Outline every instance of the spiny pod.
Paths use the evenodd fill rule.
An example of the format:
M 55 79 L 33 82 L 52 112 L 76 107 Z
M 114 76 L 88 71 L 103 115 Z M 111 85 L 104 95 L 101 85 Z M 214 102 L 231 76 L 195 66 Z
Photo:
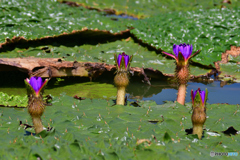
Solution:
M 114 82 L 118 90 L 117 95 L 117 102 L 116 100 L 117 105 L 124 105 L 125 101 L 125 92 L 126 88 L 129 83 L 129 79 L 128 74 L 131 61 L 133 56 L 129 57 L 129 55 L 128 55 L 123 52 L 123 53 L 118 55 L 118 57 L 116 54 L 114 55 L 117 68 L 116 76 L 114 78 Z
M 183 43 L 183 44 L 176 45 L 175 43 L 173 46 L 173 50 L 174 54 L 166 53 L 168 52 L 162 52 L 165 54 L 175 59 L 176 61 L 175 77 L 179 86 L 178 90 L 178 94 L 177 101 L 178 102 L 183 105 L 185 104 L 186 89 L 186 85 L 189 79 L 190 74 L 189 67 L 189 59 L 196 55 L 196 54 L 200 52 L 200 50 L 199 50 L 193 54 L 192 55 L 193 48 L 191 43 L 191 45 Z
M 208 94 L 208 90 L 204 91 L 200 90 L 200 88 L 197 89 L 197 90 L 193 92 L 193 90 L 191 91 L 192 107 L 193 111 L 191 119 L 192 120 L 193 128 L 193 134 L 197 134 L 199 139 L 202 139 L 203 126 L 206 120 L 206 103 Z
M 26 86 L 27 90 L 28 98 L 28 113 L 31 115 L 34 127 L 36 134 L 40 133 L 43 129 L 43 127 L 41 119 L 42 114 L 44 113 L 45 107 L 42 96 L 44 89 L 48 81 L 48 79 L 46 79 L 43 81 L 41 77 L 31 77 L 29 81 L 28 77 L 25 81 Z

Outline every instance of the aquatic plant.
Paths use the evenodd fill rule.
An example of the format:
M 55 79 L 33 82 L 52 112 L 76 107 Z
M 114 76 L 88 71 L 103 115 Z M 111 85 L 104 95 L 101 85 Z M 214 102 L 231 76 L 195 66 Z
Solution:
M 174 55 L 166 52 L 162 52 L 165 54 L 175 59 L 176 61 L 175 77 L 176 77 L 178 84 L 178 91 L 177 102 L 178 102 L 183 105 L 185 104 L 186 89 L 186 85 L 189 79 L 190 72 L 189 69 L 189 59 L 190 59 L 198 53 L 201 51 L 199 50 L 193 54 L 192 55 L 193 48 L 191 43 L 191 45 L 183 43 L 183 44 L 176 45 L 176 44 L 173 45 L 173 49 Z
M 48 81 L 48 79 L 46 79 L 43 81 L 41 77 L 31 77 L 30 80 L 27 78 L 26 77 L 25 83 L 27 88 L 28 100 L 28 113 L 31 115 L 35 131 L 36 134 L 40 133 L 43 129 L 42 120 L 41 122 L 41 117 L 45 109 L 45 105 L 44 104 L 42 95 L 45 87 Z
M 193 92 L 193 90 L 191 91 L 192 107 L 193 111 L 191 119 L 192 120 L 193 128 L 193 134 L 197 134 L 199 139 L 202 139 L 203 126 L 206 120 L 206 107 L 205 107 L 208 94 L 207 88 L 206 91 L 199 90 L 201 89 L 199 88 L 198 88 L 197 90 Z
M 132 55 L 131 57 L 123 52 L 123 53 L 118 55 L 114 55 L 117 68 L 117 72 L 115 77 L 114 78 L 114 82 L 117 87 L 118 91 L 117 92 L 117 99 L 116 104 L 119 105 L 124 105 L 125 101 L 125 96 L 126 88 L 129 83 L 129 79 L 128 74 L 130 63 L 132 60 Z

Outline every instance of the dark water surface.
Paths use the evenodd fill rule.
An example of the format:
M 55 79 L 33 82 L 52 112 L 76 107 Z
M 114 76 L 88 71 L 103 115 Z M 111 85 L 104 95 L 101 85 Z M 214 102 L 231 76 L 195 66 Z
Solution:
M 70 96 L 78 95 L 80 97 L 93 98 L 116 99 L 116 94 L 117 90 L 113 83 L 114 73 L 109 75 L 103 75 L 101 78 L 93 79 L 93 82 L 90 82 L 89 78 L 74 77 L 58 78 L 52 78 L 49 82 L 45 90 L 45 94 L 50 94 L 56 96 L 63 92 Z M 130 78 L 130 83 L 127 88 L 128 101 L 135 101 L 138 99 L 147 100 L 151 100 L 156 101 L 157 104 L 162 104 L 166 101 L 175 101 L 177 97 L 177 85 L 172 84 L 165 80 L 159 80 L 151 81 L 151 86 L 147 85 L 146 83 L 142 83 L 142 79 L 137 77 Z M 190 102 L 191 100 L 190 94 L 192 89 L 196 91 L 199 87 L 202 90 L 208 89 L 208 103 L 212 104 L 217 103 L 240 104 L 240 83 L 234 83 L 222 86 L 221 88 L 220 81 L 216 81 L 207 84 L 195 82 L 189 82 L 187 88 L 186 98 L 186 102 Z M 26 92 L 24 80 L 28 75 L 22 75 L 11 74 L 8 72 L 4 74 L 2 71 L 2 77 L 0 80 L 0 92 L 6 93 L 10 95 L 20 95 L 24 96 Z
M 240 83 L 236 83 L 220 87 L 220 81 L 214 81 L 213 83 L 207 84 L 200 83 L 194 82 L 189 82 L 187 88 L 186 98 L 186 102 L 190 102 L 191 100 L 191 90 L 193 89 L 194 91 L 198 89 L 199 88 L 202 90 L 208 89 L 208 98 L 207 103 L 213 104 L 214 103 L 221 103 L 236 104 L 240 104 Z M 157 90 L 161 91 L 161 92 L 146 96 L 141 96 L 142 100 L 151 100 L 156 101 L 157 104 L 163 104 L 165 100 L 170 101 L 175 101 L 177 97 L 177 88 L 172 88 L 164 89 L 159 86 L 159 87 L 154 88 Z M 130 101 L 137 97 L 135 97 L 130 93 L 129 95 L 128 93 L 129 99 Z M 129 93 L 132 90 L 128 90 Z

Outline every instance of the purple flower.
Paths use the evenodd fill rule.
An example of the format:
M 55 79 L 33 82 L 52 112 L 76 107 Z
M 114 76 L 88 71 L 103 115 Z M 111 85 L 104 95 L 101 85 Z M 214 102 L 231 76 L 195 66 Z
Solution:
M 40 91 L 46 83 L 48 81 L 46 78 L 44 82 L 41 77 L 34 77 L 36 76 L 32 77 L 31 76 L 30 81 L 27 77 L 26 80 L 30 86 L 31 86 L 34 91 L 35 91 L 36 95 L 38 95 Z
M 199 50 L 193 54 L 192 55 L 193 48 L 191 43 L 191 45 L 184 43 L 182 44 L 176 45 L 175 43 L 173 46 L 173 51 L 175 55 L 165 52 L 162 52 L 165 54 L 175 59 L 177 62 L 178 63 L 180 59 L 182 59 L 183 56 L 184 61 L 187 62 L 190 58 L 194 56 L 201 51 Z M 181 55 L 181 58 L 180 57 Z
M 206 95 L 207 91 L 205 92 L 206 91 L 201 91 L 199 87 L 197 90 L 193 92 L 193 90 L 191 90 L 191 94 L 192 102 L 193 104 L 197 102 L 198 101 L 200 100 L 196 99 L 195 99 L 197 94 L 199 93 L 200 96 L 199 96 L 201 100 L 201 105 L 204 105 L 206 101 L 207 97 L 206 98 L 207 94 Z
M 126 70 L 129 64 L 130 60 L 130 59 L 129 55 L 125 54 L 125 52 L 123 52 L 123 53 L 118 55 L 117 59 L 117 63 L 119 70 L 122 64 L 123 62 Z

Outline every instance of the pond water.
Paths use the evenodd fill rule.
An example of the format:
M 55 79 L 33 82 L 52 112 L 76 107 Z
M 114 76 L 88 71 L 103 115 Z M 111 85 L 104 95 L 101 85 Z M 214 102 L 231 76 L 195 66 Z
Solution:
M 214 81 L 213 83 L 207 84 L 200 83 L 194 82 L 189 82 L 188 84 L 185 103 L 186 102 L 191 102 L 191 90 L 193 89 L 194 91 L 198 89 L 199 88 L 202 90 L 208 89 L 208 98 L 207 103 L 213 104 L 214 103 L 221 103 L 236 104 L 240 104 L 240 84 L 238 83 L 231 84 L 221 87 L 220 82 L 221 81 Z M 156 90 L 155 94 L 149 95 L 140 95 L 142 100 L 152 100 L 156 102 L 158 104 L 163 104 L 165 100 L 166 101 L 175 101 L 177 97 L 177 88 L 171 88 L 169 87 L 167 88 L 163 86 L 159 86 L 153 87 L 155 86 L 149 88 L 155 88 L 152 90 Z M 131 94 L 132 90 L 128 90 L 129 94 L 128 93 L 129 101 L 131 101 L 136 98 L 137 94 Z
M 76 95 L 80 97 L 93 98 L 115 99 L 117 90 L 113 83 L 113 74 L 109 74 L 107 75 L 103 75 L 99 78 L 93 80 L 93 82 L 90 82 L 89 78 L 74 77 L 58 78 L 52 78 L 49 82 L 45 90 L 45 94 L 50 94 L 54 96 L 58 96 L 61 92 L 66 92 L 67 95 L 72 96 Z M 162 104 L 166 101 L 175 101 L 177 97 L 177 85 L 169 83 L 169 81 L 163 80 L 157 80 L 151 81 L 151 86 L 141 82 L 141 78 L 137 77 L 130 78 L 130 83 L 127 89 L 127 94 L 129 102 L 135 101 L 139 99 L 146 100 L 153 100 L 158 104 Z M 220 81 L 215 81 L 211 83 L 207 83 L 189 82 L 188 84 L 186 96 L 186 102 L 190 102 L 191 100 L 190 94 L 192 89 L 195 90 L 199 88 L 202 90 L 208 89 L 208 99 L 207 103 L 213 104 L 217 103 L 240 104 L 240 83 L 235 83 L 222 86 Z M 0 81 L 1 85 L 0 88 L 0 92 L 4 92 L 10 95 L 25 95 L 26 93 L 25 85 L 23 81 L 27 75 L 21 74 L 22 75 L 13 74 L 5 73 L 7 74 L 2 73 L 2 77 Z

